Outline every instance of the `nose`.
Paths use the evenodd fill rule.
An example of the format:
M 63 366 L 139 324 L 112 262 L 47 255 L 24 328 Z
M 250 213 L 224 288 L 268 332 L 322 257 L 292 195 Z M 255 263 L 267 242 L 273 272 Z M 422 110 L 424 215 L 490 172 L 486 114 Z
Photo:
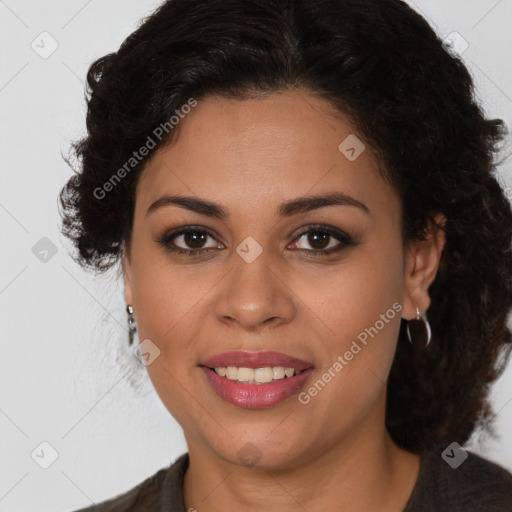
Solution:
M 255 331 L 270 326 L 274 327 L 291 322 L 296 312 L 296 306 L 293 293 L 284 281 L 274 258 L 273 264 L 264 252 L 253 262 L 249 263 L 237 255 L 234 256 L 233 268 L 224 279 L 220 294 L 215 304 L 215 313 L 220 322 L 234 324 L 248 331 Z

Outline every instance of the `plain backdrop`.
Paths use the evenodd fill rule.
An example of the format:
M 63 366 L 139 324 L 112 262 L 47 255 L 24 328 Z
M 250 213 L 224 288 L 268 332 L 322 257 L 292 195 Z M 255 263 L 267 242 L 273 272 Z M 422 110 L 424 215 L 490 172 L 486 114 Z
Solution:
M 181 429 L 158 399 L 144 369 L 128 350 L 122 281 L 113 273 L 98 278 L 81 270 L 69 256 L 69 245 L 59 232 L 57 195 L 72 173 L 62 157 L 72 140 L 82 135 L 85 128 L 84 80 L 88 66 L 98 57 L 116 50 L 142 17 L 148 15 L 160 2 L 153 0 L 0 0 L 0 156 L 1 175 L 0 200 L 0 330 L 2 353 L 0 360 L 0 512 L 66 512 L 118 495 L 173 461 L 187 450 Z M 508 0 L 415 0 L 413 5 L 425 15 L 441 36 L 451 38 L 474 76 L 480 97 L 489 116 L 500 117 L 512 126 L 512 73 L 509 54 L 512 43 L 512 2 Z M 493 401 L 497 414 L 496 439 L 486 439 L 476 435 L 466 446 L 512 471 L 512 366 L 493 387 Z M 499 169 L 504 185 L 512 187 L 510 160 Z M 141 384 L 137 393 L 131 383 Z

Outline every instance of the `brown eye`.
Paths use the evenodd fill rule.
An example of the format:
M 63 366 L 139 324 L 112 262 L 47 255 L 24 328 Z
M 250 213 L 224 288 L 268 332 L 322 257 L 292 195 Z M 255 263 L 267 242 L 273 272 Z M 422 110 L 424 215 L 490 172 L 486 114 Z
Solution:
M 200 249 L 205 242 L 205 241 L 208 236 L 203 233 L 196 231 L 191 231 L 181 235 L 183 238 L 183 242 L 190 247 L 194 249 Z
M 347 234 L 335 228 L 320 226 L 311 226 L 308 230 L 300 234 L 293 245 L 302 252 L 317 255 L 328 255 L 339 251 L 348 246 L 355 245 L 350 236 Z M 299 245 L 299 241 L 304 238 L 306 243 L 313 248 L 311 250 L 303 248 Z
M 321 249 L 321 250 L 325 249 L 328 244 L 329 239 L 333 237 L 325 232 L 314 231 L 316 232 L 309 232 L 307 238 L 307 242 L 315 249 Z
M 208 238 L 214 239 L 214 237 L 209 231 L 202 228 L 191 226 L 172 232 L 166 233 L 157 239 L 157 242 L 170 252 L 175 252 L 181 254 L 186 254 L 190 256 L 202 254 L 218 247 L 219 243 L 214 244 L 209 247 L 205 247 L 205 244 Z

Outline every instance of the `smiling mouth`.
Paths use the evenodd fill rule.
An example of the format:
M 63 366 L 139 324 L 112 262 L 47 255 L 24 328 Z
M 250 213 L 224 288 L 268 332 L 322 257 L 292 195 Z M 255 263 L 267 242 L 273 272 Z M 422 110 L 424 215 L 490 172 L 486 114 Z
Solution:
M 236 406 L 249 409 L 258 409 L 276 406 L 299 392 L 315 369 L 311 365 L 300 369 L 291 367 L 275 366 L 258 367 L 254 368 L 233 366 L 219 366 L 199 365 L 215 393 L 224 400 Z
M 274 366 L 269 366 L 257 368 L 253 368 L 233 366 L 224 367 L 221 366 L 217 367 L 208 367 L 218 375 L 230 380 L 246 384 L 266 384 L 276 381 L 280 381 L 284 379 L 288 379 L 301 374 L 305 370 L 299 370 L 292 367 Z

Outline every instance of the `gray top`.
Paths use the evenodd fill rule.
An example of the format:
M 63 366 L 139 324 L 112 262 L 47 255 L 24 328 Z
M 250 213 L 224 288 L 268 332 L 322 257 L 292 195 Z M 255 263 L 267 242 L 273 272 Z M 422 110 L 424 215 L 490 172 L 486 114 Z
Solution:
M 512 475 L 502 467 L 471 452 L 467 452 L 468 456 L 457 468 L 453 468 L 459 461 L 450 464 L 446 462 L 446 450 L 440 447 L 426 451 L 421 455 L 419 475 L 413 491 L 403 512 L 512 512 Z M 130 490 L 116 497 L 76 512 L 186 512 L 183 496 L 183 478 L 188 466 L 188 452 L 175 459 L 173 464 L 160 470 Z M 441 456 L 444 450 L 445 461 Z

